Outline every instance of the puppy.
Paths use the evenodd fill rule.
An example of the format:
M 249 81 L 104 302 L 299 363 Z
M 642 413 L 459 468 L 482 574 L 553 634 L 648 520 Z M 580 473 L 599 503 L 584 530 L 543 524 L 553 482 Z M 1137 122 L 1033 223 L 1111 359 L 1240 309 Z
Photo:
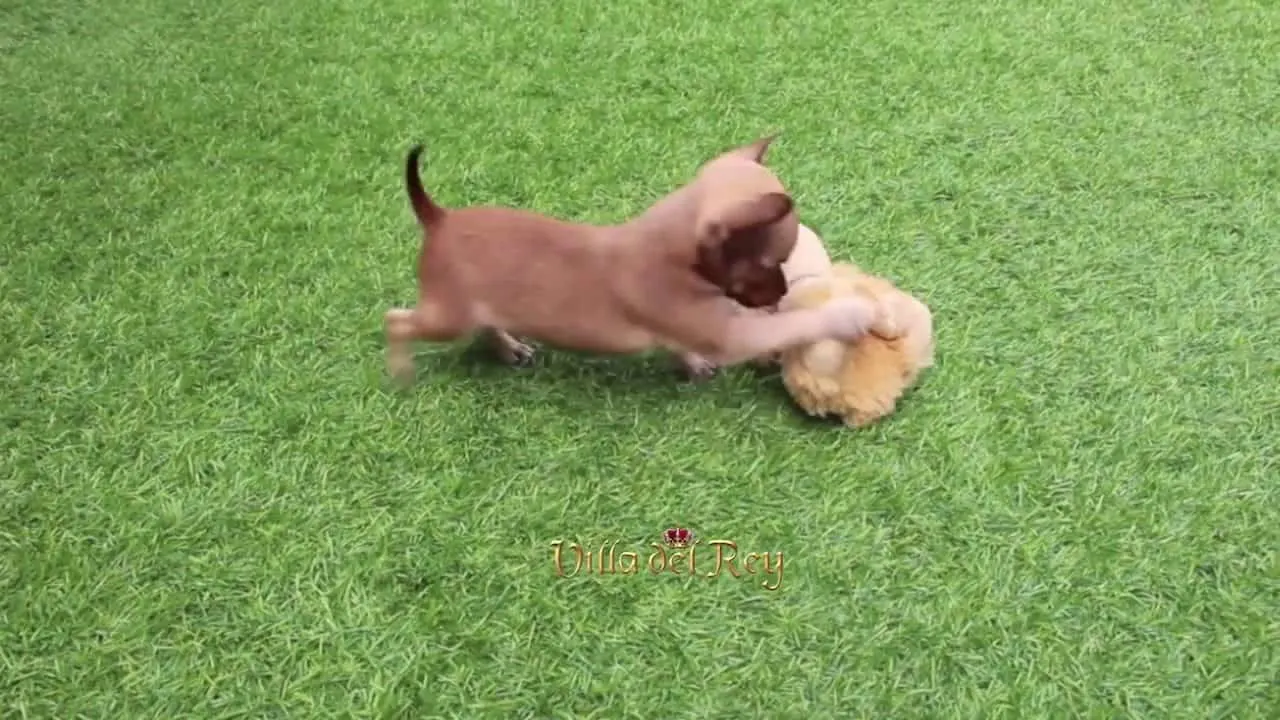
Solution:
M 573 223 L 524 210 L 498 207 L 447 209 L 434 202 L 423 188 L 418 170 L 421 145 L 408 152 L 404 175 L 411 205 L 424 234 L 417 264 L 418 298 L 414 308 L 391 308 L 384 316 L 389 372 L 403 382 L 413 375 L 411 344 L 415 341 L 445 342 L 480 333 L 507 364 L 524 365 L 534 358 L 528 339 L 560 348 L 606 354 L 631 354 L 660 348 L 677 354 L 690 377 L 705 378 L 718 368 L 828 338 L 851 341 L 864 334 L 875 318 L 875 305 L 863 297 L 844 299 L 816 308 L 774 314 L 750 309 L 775 305 L 787 290 L 781 267 L 795 245 L 798 225 L 790 195 L 762 162 L 773 136 L 724 153 L 703 165 L 692 181 L 662 198 L 638 217 L 620 224 L 598 226 Z

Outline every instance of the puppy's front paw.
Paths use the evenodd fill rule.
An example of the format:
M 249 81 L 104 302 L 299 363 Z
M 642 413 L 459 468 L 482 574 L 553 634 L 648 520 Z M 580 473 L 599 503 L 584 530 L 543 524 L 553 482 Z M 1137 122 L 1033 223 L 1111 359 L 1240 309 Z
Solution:
M 842 297 L 829 302 L 822 307 L 827 333 L 831 338 L 851 342 L 863 337 L 877 319 L 878 309 L 875 303 L 863 297 Z
M 686 354 L 681 356 L 681 363 L 686 379 L 690 381 L 701 381 L 706 380 L 714 376 L 718 370 L 718 366 L 711 361 L 697 354 Z

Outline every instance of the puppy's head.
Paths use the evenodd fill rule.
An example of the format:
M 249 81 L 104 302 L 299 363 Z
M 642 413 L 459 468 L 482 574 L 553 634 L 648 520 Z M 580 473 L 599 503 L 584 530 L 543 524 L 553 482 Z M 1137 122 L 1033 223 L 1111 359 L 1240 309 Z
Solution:
M 727 296 L 747 307 L 761 308 L 775 306 L 787 292 L 787 284 L 782 268 L 797 242 L 799 224 L 793 212 L 793 201 L 777 177 L 763 164 L 764 156 L 774 137 L 770 136 L 721 155 L 702 166 L 696 181 L 699 188 L 696 218 L 697 252 L 696 271 L 708 281 L 723 289 Z

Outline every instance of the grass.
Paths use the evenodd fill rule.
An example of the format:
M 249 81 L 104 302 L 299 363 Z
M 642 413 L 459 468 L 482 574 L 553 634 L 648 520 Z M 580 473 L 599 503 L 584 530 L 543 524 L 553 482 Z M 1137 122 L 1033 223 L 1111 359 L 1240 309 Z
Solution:
M 0 715 L 6 718 L 836 718 L 1266 718 L 1280 710 L 1280 24 L 1280 6 L 1260 0 L 861 2 L 722 0 L 608 5 L 577 0 L 247 2 L 7 0 L 0 7 L 0 609 Z M 417 236 L 401 186 L 402 157 L 413 142 L 426 142 L 425 181 L 445 204 L 503 203 L 596 222 L 624 218 L 685 179 L 709 155 L 779 127 L 772 163 L 836 253 L 893 278 L 931 303 L 938 323 L 938 365 L 888 422 L 858 434 L 799 418 L 773 378 L 736 370 L 700 387 L 677 384 L 662 358 L 604 359 L 549 353 L 529 372 L 480 363 L 456 346 L 422 350 L 417 387 L 399 394 L 385 381 L 381 313 L 412 298 Z M 550 543 L 559 539 L 640 549 L 673 523 L 787 558 L 782 589 L 769 592 L 756 579 L 554 575 Z

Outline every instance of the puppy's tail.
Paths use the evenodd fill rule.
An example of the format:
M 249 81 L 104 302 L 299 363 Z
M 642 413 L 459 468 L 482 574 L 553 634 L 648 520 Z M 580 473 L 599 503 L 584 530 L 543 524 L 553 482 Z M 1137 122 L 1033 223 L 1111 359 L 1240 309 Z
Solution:
M 417 145 L 410 149 L 406 160 L 405 175 L 406 186 L 413 211 L 419 223 L 425 227 L 429 227 L 439 221 L 443 216 L 445 211 L 431 199 L 423 187 L 419 172 L 419 159 L 423 152 L 423 146 Z

